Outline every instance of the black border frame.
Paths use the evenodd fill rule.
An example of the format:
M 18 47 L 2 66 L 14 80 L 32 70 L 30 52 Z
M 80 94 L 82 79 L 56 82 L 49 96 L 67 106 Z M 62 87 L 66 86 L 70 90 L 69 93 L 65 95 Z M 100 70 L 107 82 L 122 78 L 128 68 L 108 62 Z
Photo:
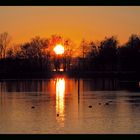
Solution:
M 92 6 L 90 5 L 97 6 L 136 6 L 140 5 L 140 0 L 0 0 L 0 6 L 22 6 L 20 5 L 25 6 L 42 6 L 46 5 L 51 6 Z
M 0 0 L 0 6 L 140 6 L 140 0 Z M 102 135 L 98 134 L 2 134 L 1 133 L 0 138 L 8 139 L 12 139 L 11 138 L 15 140 L 16 139 L 20 140 L 25 139 L 27 140 L 27 138 L 30 139 L 36 140 L 45 139 L 58 139 L 60 138 L 61 140 L 64 139 L 79 139 L 83 140 L 91 138 L 96 139 L 104 139 L 111 140 L 114 138 L 118 139 L 121 138 L 127 138 L 127 137 L 131 139 L 132 137 L 132 139 L 136 138 L 133 136 L 140 136 L 139 134 L 137 135 L 123 134 L 100 134 Z

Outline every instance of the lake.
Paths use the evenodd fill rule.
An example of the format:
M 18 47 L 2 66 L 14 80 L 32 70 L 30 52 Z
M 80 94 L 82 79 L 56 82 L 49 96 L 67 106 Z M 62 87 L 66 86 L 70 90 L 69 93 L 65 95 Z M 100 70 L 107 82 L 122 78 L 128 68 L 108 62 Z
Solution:
M 65 77 L 58 77 L 51 79 L 45 79 L 23 80 L 1 80 L 0 83 L 0 133 L 3 134 L 56 134 L 119 134 L 125 133 L 131 134 L 140 133 L 140 92 L 131 90 L 121 86 L 121 82 L 116 79 L 69 79 Z

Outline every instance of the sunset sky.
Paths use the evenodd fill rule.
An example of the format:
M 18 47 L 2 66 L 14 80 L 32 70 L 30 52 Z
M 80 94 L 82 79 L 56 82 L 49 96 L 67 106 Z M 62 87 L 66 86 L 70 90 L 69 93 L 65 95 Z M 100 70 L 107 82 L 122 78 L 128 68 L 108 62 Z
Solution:
M 0 32 L 6 31 L 12 36 L 13 42 L 18 43 L 27 41 L 31 38 L 37 35 L 44 37 L 49 37 L 53 34 L 58 34 L 71 38 L 74 42 L 78 43 L 84 38 L 88 40 L 102 40 L 105 36 L 109 36 L 113 35 L 117 36 L 121 43 L 125 42 L 132 33 L 140 35 L 140 6 L 129 6 L 131 7 L 125 6 L 97 6 L 35 6 L 37 7 L 31 6 L 16 6 L 18 7 L 12 6 L 0 6 Z

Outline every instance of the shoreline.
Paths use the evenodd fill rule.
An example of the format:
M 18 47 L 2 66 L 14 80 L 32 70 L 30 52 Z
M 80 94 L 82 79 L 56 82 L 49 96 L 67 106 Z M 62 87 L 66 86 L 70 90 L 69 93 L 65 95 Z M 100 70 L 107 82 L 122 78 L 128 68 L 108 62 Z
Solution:
M 24 73 L 0 73 L 0 80 L 3 79 L 43 79 L 41 78 L 46 79 L 48 79 L 56 77 L 60 77 L 75 78 L 77 79 L 82 78 L 86 78 L 84 79 L 88 78 L 92 79 L 97 78 L 117 78 L 123 80 L 123 79 L 126 80 L 140 80 L 140 74 L 136 73 L 138 72 L 130 71 L 120 71 L 122 72 L 114 71 L 92 71 L 94 72 L 89 71 L 81 72 L 83 71 L 79 72 L 75 72 L 71 71 L 73 72 L 40 72 Z

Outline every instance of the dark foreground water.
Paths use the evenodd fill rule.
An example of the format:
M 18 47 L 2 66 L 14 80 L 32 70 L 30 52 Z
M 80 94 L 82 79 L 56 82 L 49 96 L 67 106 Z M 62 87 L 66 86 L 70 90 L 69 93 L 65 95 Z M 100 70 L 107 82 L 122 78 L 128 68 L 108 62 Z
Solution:
M 63 134 L 76 133 L 80 134 L 81 133 L 87 134 L 88 133 L 96 134 L 115 133 L 129 133 L 127 134 L 136 133 L 140 133 L 140 92 L 131 91 L 125 88 L 124 89 L 120 87 L 120 83 L 118 80 L 102 79 L 90 80 L 92 79 L 81 79 L 79 80 L 63 78 L 53 78 L 55 79 L 42 80 L 4 80 L 0 82 L 0 133 L 9 134 L 13 133 L 17 134 L 18 133 L 27 134 L 25 133 L 50 134 L 59 133 Z

